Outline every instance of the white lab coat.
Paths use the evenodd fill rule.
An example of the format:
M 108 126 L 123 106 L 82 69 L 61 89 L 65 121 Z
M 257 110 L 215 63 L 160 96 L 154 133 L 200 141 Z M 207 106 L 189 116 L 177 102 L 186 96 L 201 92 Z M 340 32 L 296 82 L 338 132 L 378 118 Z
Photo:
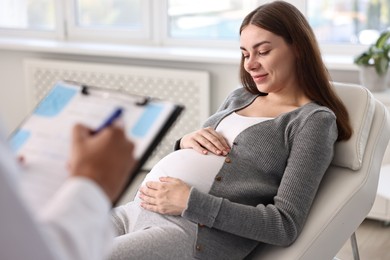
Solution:
M 111 205 L 108 199 L 99 186 L 92 181 L 84 178 L 69 178 L 49 203 L 41 212 L 31 212 L 22 196 L 18 182 L 22 170 L 18 166 L 3 136 L 0 136 L 0 259 L 12 260 L 38 259 L 43 260 L 95 260 L 104 259 L 108 252 L 113 236 L 112 230 L 109 219 L 109 213 Z

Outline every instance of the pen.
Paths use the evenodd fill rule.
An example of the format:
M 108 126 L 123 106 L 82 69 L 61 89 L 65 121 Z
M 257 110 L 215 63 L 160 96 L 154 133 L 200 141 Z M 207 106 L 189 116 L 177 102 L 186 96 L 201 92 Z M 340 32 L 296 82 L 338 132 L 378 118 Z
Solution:
M 110 126 L 116 119 L 120 117 L 123 112 L 123 109 L 121 108 L 117 108 L 101 125 L 92 132 L 92 134 L 96 134 L 102 130 L 106 127 Z

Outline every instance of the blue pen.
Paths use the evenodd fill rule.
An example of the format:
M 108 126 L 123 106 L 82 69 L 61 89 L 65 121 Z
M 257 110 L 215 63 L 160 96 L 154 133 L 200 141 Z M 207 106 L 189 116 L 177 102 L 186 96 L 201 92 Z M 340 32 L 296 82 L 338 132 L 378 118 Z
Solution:
M 110 126 L 116 119 L 120 117 L 123 112 L 123 109 L 121 108 L 117 108 L 100 126 L 94 130 L 92 134 L 96 134 L 106 127 Z

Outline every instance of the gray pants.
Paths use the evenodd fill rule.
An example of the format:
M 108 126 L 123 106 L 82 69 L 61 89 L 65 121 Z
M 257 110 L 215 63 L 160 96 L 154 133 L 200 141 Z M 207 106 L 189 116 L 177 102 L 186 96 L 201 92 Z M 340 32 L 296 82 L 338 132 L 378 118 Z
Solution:
M 131 202 L 127 204 L 114 209 L 112 217 L 116 231 L 118 235 L 114 241 L 114 246 L 111 255 L 109 259 L 114 260 L 124 259 L 149 260 L 165 259 L 169 260 L 180 259 L 194 259 L 193 254 L 196 236 L 196 231 L 197 227 L 195 223 L 189 221 L 179 216 L 167 216 L 147 211 L 142 209 L 137 202 Z

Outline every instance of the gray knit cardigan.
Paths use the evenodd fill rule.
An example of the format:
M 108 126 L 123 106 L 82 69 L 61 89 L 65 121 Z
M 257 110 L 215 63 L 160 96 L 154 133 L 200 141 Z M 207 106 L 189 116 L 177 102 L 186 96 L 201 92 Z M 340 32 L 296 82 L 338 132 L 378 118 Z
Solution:
M 192 188 L 186 210 L 182 213 L 183 217 L 198 224 L 197 236 L 194 248 L 194 257 L 201 259 L 243 259 L 258 245 L 263 243 L 281 246 L 287 246 L 294 242 L 302 229 L 323 175 L 329 166 L 333 156 L 334 144 L 338 136 L 335 115 L 330 109 L 311 102 L 293 111 L 279 115 L 275 119 L 262 122 L 248 128 L 239 134 L 236 138 L 224 164 L 218 173 L 208 194 L 200 192 L 196 188 Z M 240 87 L 232 92 L 222 105 L 218 111 L 205 122 L 204 126 L 217 127 L 220 121 L 228 115 L 249 105 L 257 97 Z

